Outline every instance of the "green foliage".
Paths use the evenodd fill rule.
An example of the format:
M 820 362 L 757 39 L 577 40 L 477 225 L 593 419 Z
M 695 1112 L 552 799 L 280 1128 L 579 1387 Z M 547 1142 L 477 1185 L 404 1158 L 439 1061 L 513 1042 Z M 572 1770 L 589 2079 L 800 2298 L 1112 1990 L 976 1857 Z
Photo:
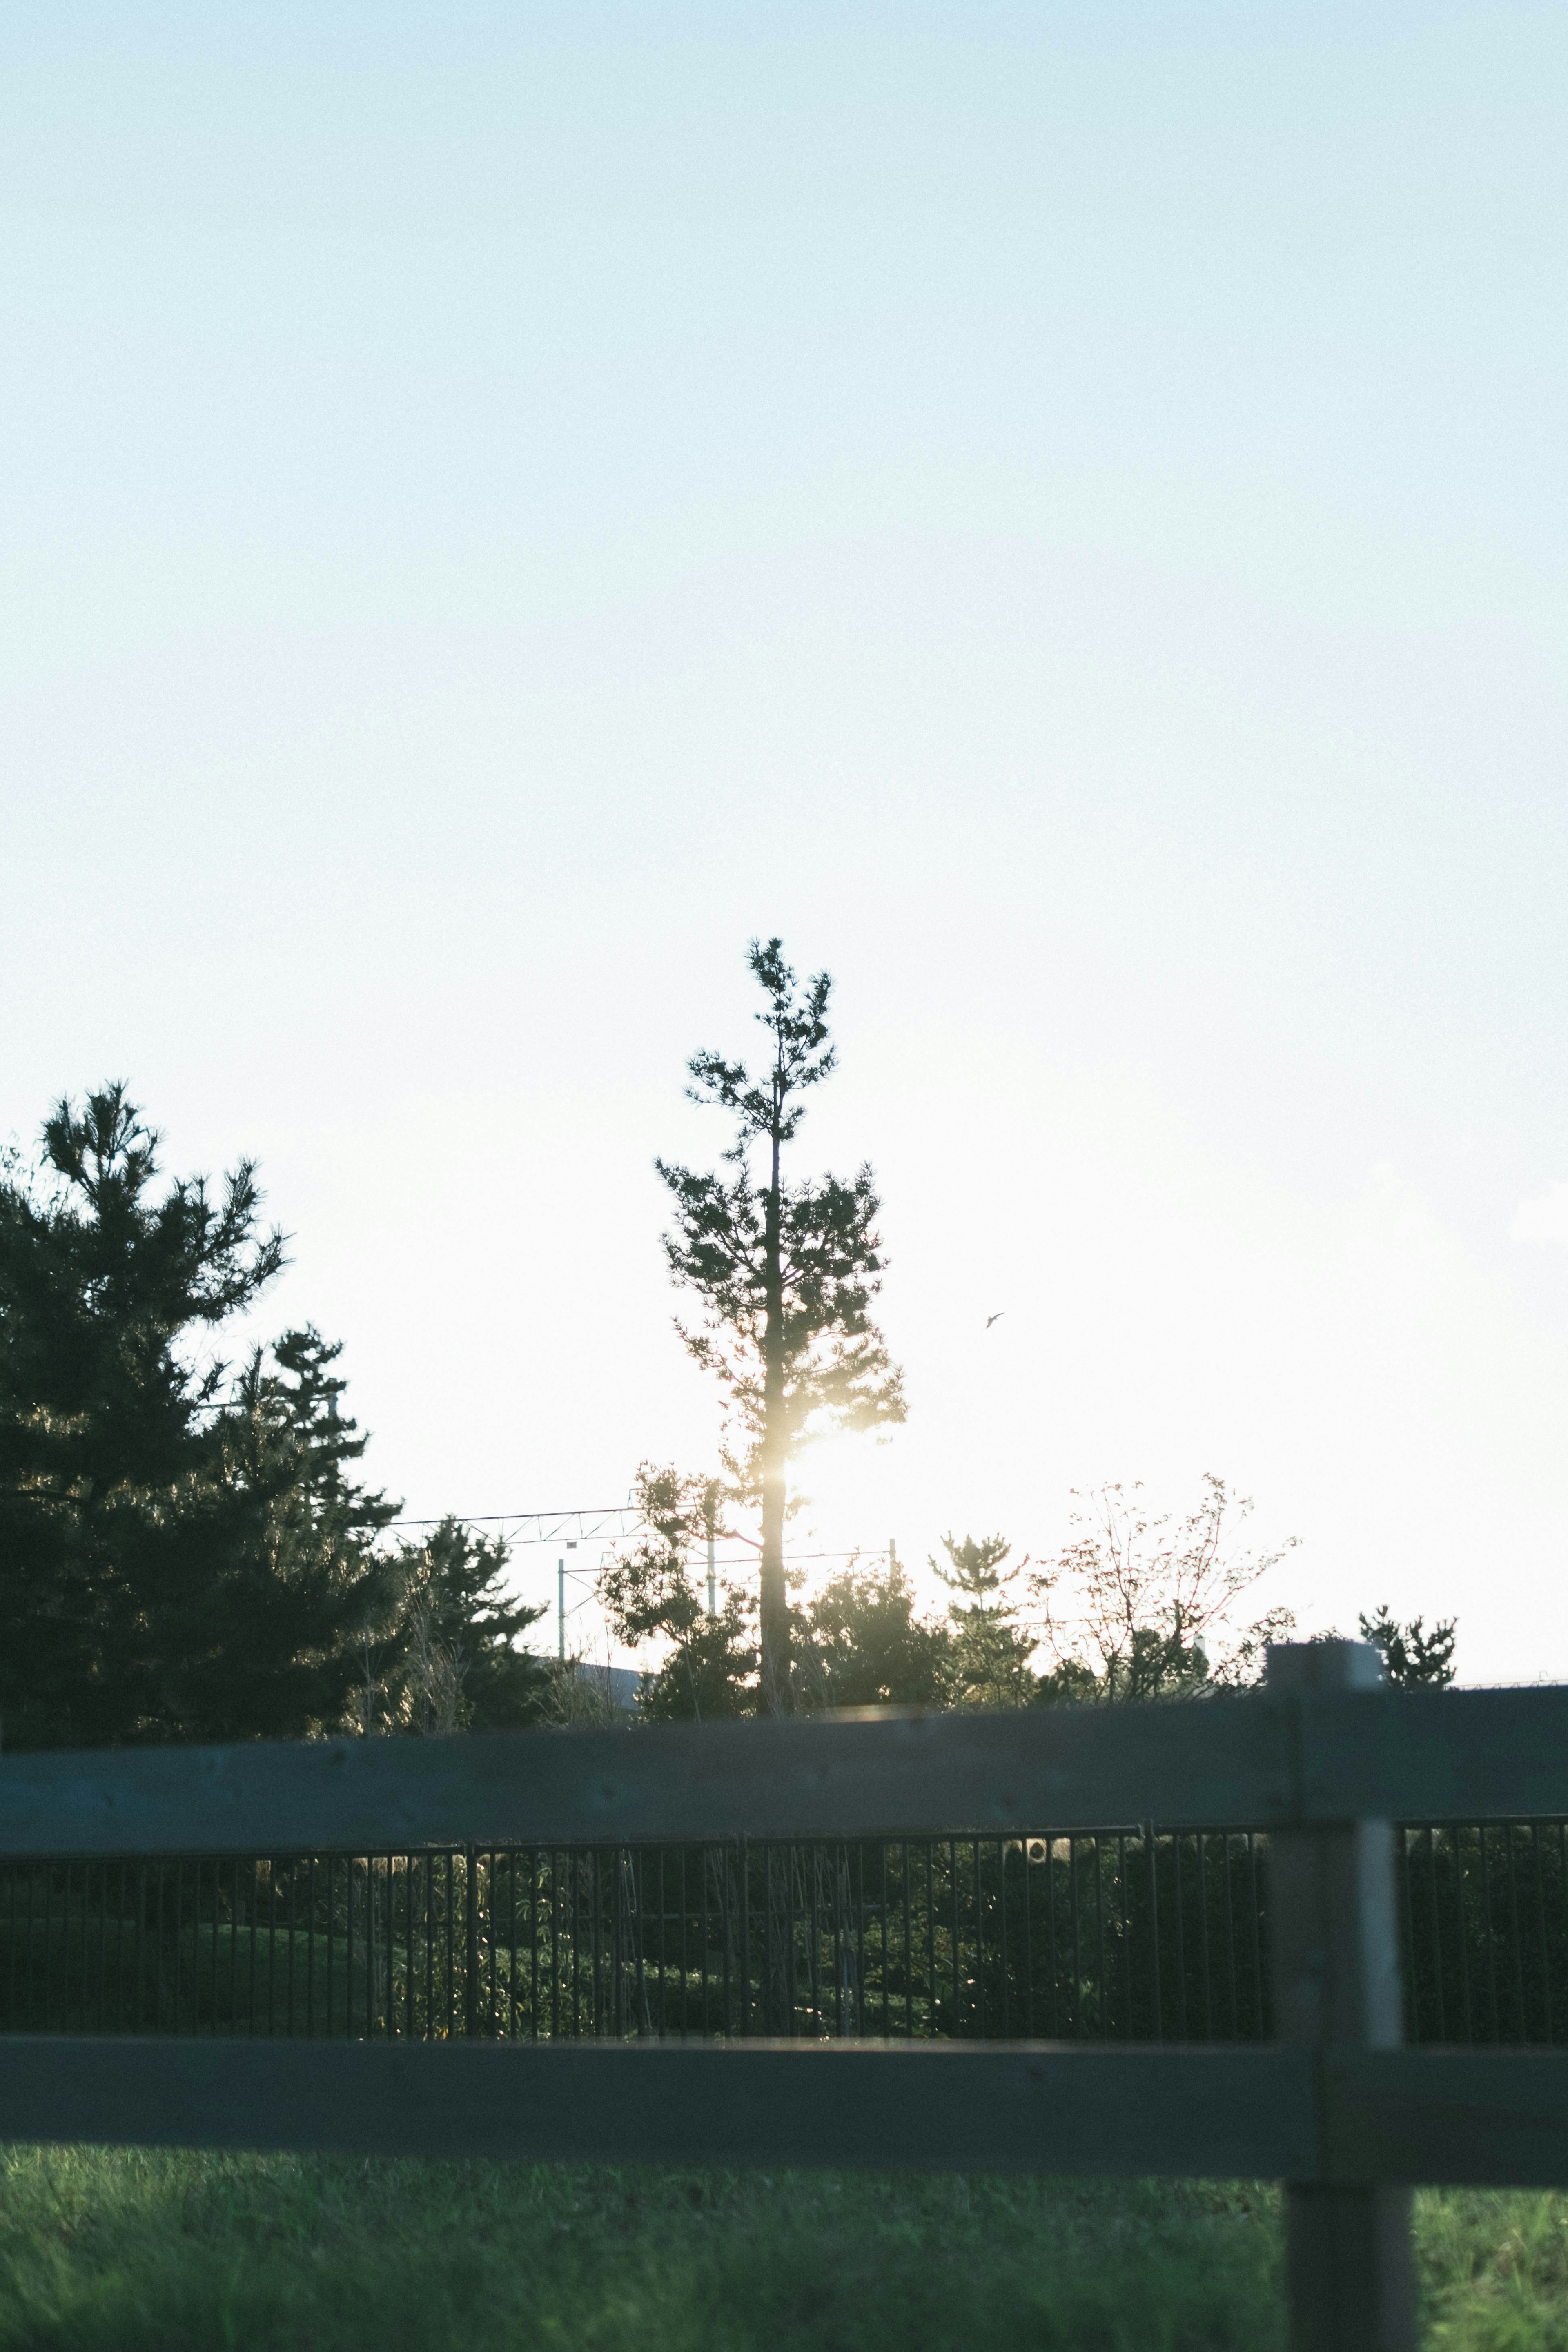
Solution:
M 483 1537 L 449 1516 L 424 1538 L 403 1544 L 390 1559 L 395 1598 L 388 1621 L 379 1627 L 372 1620 L 362 1634 L 361 1727 L 372 1732 L 405 1730 L 428 1734 L 517 1728 L 554 1719 L 557 1679 L 552 1664 L 517 1645 L 546 1611 L 517 1602 L 504 1589 L 510 1556 L 505 1541 Z
M 737 1122 L 727 1175 L 656 1162 L 673 1203 L 674 1225 L 664 1243 L 671 1276 L 700 1302 L 699 1328 L 678 1327 L 689 1351 L 721 1383 L 728 1412 L 724 1457 L 735 1496 L 761 1503 L 760 1674 L 764 1706 L 773 1713 L 791 1706 L 790 1623 L 783 1552 L 790 1463 L 807 1438 L 829 1432 L 883 1429 L 905 1417 L 901 1381 L 870 1312 L 884 1265 L 877 1225 L 879 1203 L 871 1170 L 863 1166 L 855 1177 L 785 1181 L 781 1154 L 798 1133 L 805 1094 L 836 1066 L 826 1019 L 832 982 L 821 972 L 800 990 L 775 939 L 751 946 L 748 961 L 767 1001 L 757 1017 L 769 1035 L 769 1061 L 755 1081 L 742 1064 L 703 1051 L 689 1063 L 690 1099 L 722 1109 Z M 752 1156 L 760 1145 L 765 1163 L 760 1178 L 752 1172 Z
M 831 1580 L 805 1612 L 799 1643 L 801 1685 L 821 1706 L 840 1707 L 889 1704 L 944 1704 L 950 1690 L 950 1644 L 945 1628 L 917 1614 L 914 1589 L 903 1567 L 893 1558 L 885 1568 L 861 1570 L 853 1565 Z
M 717 1483 L 647 1463 L 639 1466 L 632 1493 L 644 1518 L 644 1533 L 636 1547 L 615 1557 L 599 1575 L 599 1595 L 618 1642 L 634 1648 L 653 1637 L 669 1645 L 666 1660 L 644 1677 L 638 1710 L 652 1720 L 718 1720 L 755 1712 L 756 1651 L 750 1626 L 751 1612 L 738 1594 L 727 1590 L 709 1614 L 696 1551 L 720 1530 Z
M 961 1542 L 950 1534 L 941 1539 L 949 1562 L 945 1570 L 933 1559 L 929 1564 L 953 1595 L 948 1611 L 952 1632 L 949 1679 L 952 1697 L 956 1705 L 985 1708 L 1014 1707 L 1028 1704 L 1038 1687 L 1031 1664 L 1037 1639 L 1020 1626 L 1018 1616 L 1019 1598 L 1011 1589 L 1026 1561 L 1006 1568 L 1012 1546 L 1001 1534 L 980 1539 L 966 1536 Z
M 255 1358 L 233 1387 L 209 1344 L 228 1319 L 254 1304 L 282 1265 L 282 1236 L 261 1231 L 255 1165 L 242 1160 L 214 1196 L 200 1177 L 159 1184 L 158 1139 L 120 1086 L 109 1086 L 77 1108 L 63 1101 L 45 1125 L 40 1165 L 8 1170 L 0 1184 L 0 1695 L 7 1745 L 50 1746 L 289 1735 L 342 1720 L 353 1685 L 353 1634 L 383 1602 L 384 1578 L 367 1544 L 385 1507 L 342 1480 L 355 1441 L 326 1431 L 336 1399 L 326 1349 L 314 1333 L 289 1335 L 289 1360 L 269 1374 Z
M 1454 1682 L 1457 1620 L 1438 1620 L 1428 1633 L 1420 1615 L 1401 1626 L 1391 1615 L 1386 1604 L 1381 1605 L 1373 1616 L 1360 1614 L 1359 1628 L 1363 1640 L 1376 1647 L 1382 1656 L 1385 1679 L 1403 1687 L 1444 1687 Z

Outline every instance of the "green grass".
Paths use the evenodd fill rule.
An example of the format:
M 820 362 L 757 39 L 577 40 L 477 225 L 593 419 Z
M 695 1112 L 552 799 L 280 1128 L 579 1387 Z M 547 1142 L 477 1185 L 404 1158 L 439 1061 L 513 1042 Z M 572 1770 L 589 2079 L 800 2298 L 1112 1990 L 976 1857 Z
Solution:
M 203 2352 L 233 2346 L 242 2352 L 490 2352 L 497 2347 L 602 2352 L 1278 2352 L 1282 2346 L 1278 2202 L 1269 2189 L 1219 2186 L 640 2170 L 21 2148 L 0 2152 L 0 2347 L 79 2352 Z M 1451 2194 L 1420 2200 L 1418 2220 L 1428 2345 L 1452 2352 L 1568 2352 L 1568 2197 Z

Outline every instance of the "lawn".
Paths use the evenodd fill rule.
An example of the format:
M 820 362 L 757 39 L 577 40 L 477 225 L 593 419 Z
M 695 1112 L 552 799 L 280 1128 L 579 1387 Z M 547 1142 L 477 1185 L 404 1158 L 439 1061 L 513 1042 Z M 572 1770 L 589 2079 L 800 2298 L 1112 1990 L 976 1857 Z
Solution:
M 626 2169 L 17 2148 L 0 2152 L 0 2347 L 111 2352 L 310 2347 L 310 2352 L 488 2352 L 500 2347 L 696 2352 L 1009 2352 L 1014 2347 L 1088 2352 L 1280 2347 L 1278 2210 L 1273 2192 L 1250 2187 Z M 1417 2214 L 1429 2343 L 1448 2352 L 1568 2352 L 1568 2196 L 1453 2194 L 1422 2199 Z

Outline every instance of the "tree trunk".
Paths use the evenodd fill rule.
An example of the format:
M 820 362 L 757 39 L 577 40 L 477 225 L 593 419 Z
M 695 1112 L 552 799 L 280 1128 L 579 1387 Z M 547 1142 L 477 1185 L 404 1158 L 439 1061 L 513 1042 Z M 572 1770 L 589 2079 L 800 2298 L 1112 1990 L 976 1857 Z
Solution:
M 792 1711 L 788 1609 L 784 1554 L 786 1468 L 784 1414 L 784 1320 L 780 1144 L 775 1125 L 765 1225 L 765 1301 L 763 1429 L 762 1453 L 762 1540 L 760 1590 L 760 1670 L 763 1712 L 777 1716 Z

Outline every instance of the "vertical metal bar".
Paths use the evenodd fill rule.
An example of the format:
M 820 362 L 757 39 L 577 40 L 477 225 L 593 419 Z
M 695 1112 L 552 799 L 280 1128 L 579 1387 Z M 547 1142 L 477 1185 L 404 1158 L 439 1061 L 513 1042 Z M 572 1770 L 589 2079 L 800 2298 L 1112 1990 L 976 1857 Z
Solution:
M 298 1857 L 290 1858 L 289 1869 L 286 2014 L 286 2032 L 292 2039 L 295 2028 L 295 1964 L 297 1921 Z
M 537 2042 L 540 2035 L 540 2014 L 538 1992 L 538 1979 L 540 1949 L 539 1925 L 540 1855 L 537 1848 L 530 1848 L 530 1888 L 529 1918 L 531 2008 L 531 2039 Z
M 26 1983 L 26 2023 L 27 2032 L 33 2031 L 36 2011 L 36 1971 L 34 1944 L 37 1867 L 36 1864 L 29 1864 L 27 1871 L 27 1916 Z
M 326 1980 L 325 1990 L 326 2021 L 325 2030 L 327 2038 L 331 2039 L 333 2032 L 334 1967 L 336 1946 L 335 1923 L 335 1858 L 330 1854 L 326 1858 Z
M 157 1866 L 154 1948 L 153 2011 L 153 2032 L 161 2032 L 163 2027 L 164 1915 L 166 1872 L 164 1864 L 161 1859 Z M 177 2030 L 177 1980 L 176 1977 L 174 2030 Z
M 1260 1937 L 1260 1918 L 1261 1913 L 1256 1833 L 1250 1831 L 1246 1833 L 1248 1868 L 1248 1895 L 1255 2027 L 1255 2038 L 1267 2039 L 1269 2023 L 1267 1998 L 1268 1989 L 1261 1964 Z
M 1429 1897 L 1431 1906 L 1433 1980 L 1437 2041 L 1442 2043 L 1447 2040 L 1443 1965 L 1439 1892 L 1436 1867 L 1436 1827 L 1428 1824 L 1426 1834 Z M 1398 1833 L 1405 1871 L 1407 1903 L 1414 1858 L 1408 1852 L 1406 1834 L 1402 1829 Z M 1412 1992 L 1416 1984 L 1413 1925 L 1410 1941 Z M 1415 2016 L 1415 2003 L 1412 1999 L 1412 2021 L 1419 2036 L 1419 2027 Z
M 17 1990 L 20 1973 L 19 1895 L 20 1874 L 15 1864 L 6 1866 L 5 1874 L 7 1890 L 6 2030 L 13 2032 L 20 2030 L 21 2021 Z M 123 1883 L 124 1865 L 121 1862 L 121 1871 Z
M 497 1856 L 492 1848 L 481 1878 L 480 1892 L 483 1902 L 488 1959 L 484 1965 L 488 1973 L 489 2029 L 493 2036 L 500 2033 L 500 2009 L 498 1993 L 499 1922 L 497 1912 L 496 1880 Z
M 1058 2000 L 1058 1960 L 1057 1945 L 1056 1896 L 1055 1876 L 1056 1864 L 1054 1836 L 1047 1831 L 1045 1839 L 1046 1854 L 1044 1863 L 1047 1936 L 1048 2000 L 1047 2036 L 1051 2039 L 1058 2039 L 1059 2028 Z
M 89 1942 L 91 1863 L 88 1860 L 83 1864 L 82 1916 L 81 1924 L 81 1989 L 79 2005 L 80 2029 L 85 2033 L 88 2030 L 88 2005 L 90 1973 L 89 1955 Z
M 796 1917 L 795 1887 L 796 1849 L 793 1843 L 785 1842 L 781 1852 L 786 1880 L 786 1921 L 785 1984 L 788 2023 L 786 2030 L 792 2039 L 798 2032 L 796 1989 L 797 1983 L 797 1941 L 798 1925 Z
M 437 2039 L 436 1948 L 439 1901 L 437 1855 L 427 1851 L 423 1860 L 425 1951 L 426 1968 L 426 2011 L 425 2038 Z
M 1522 1942 L 1518 1897 L 1516 1823 L 1510 1822 L 1503 1825 L 1507 1842 L 1508 1876 L 1515 2004 L 1520 2042 L 1528 2042 L 1522 1962 Z
M 231 1857 L 230 1870 L 229 1969 L 228 1973 L 228 2029 L 231 2033 L 237 2031 L 238 2003 L 238 1927 L 240 1905 L 239 1885 L 240 1858 Z
M 173 1999 L 173 2032 L 177 2035 L 181 2029 L 181 2003 L 183 1990 L 184 1874 L 184 1862 L 176 1860 L 174 1866 L 174 1927 L 173 1948 L 174 1972 Z
M 315 2038 L 315 1957 L 316 1913 L 316 1857 L 312 1854 L 309 1859 L 307 1889 L 306 1992 L 306 2031 L 308 2038 Z
M 964 2008 L 961 1993 L 959 1869 L 956 1841 L 951 1838 L 948 1842 L 952 1923 L 952 2032 L 955 2039 L 963 2034 Z
M 1143 1828 L 1148 1870 L 1151 1972 L 1151 2040 L 1158 2044 L 1163 2039 L 1163 2013 L 1161 1961 L 1158 1890 L 1158 1837 L 1153 1823 L 1148 1822 Z
M 82 1978 L 81 2017 L 82 2032 L 89 2032 L 88 2011 L 91 1976 L 89 1958 L 91 1908 L 92 1863 L 89 1860 L 84 1862 L 81 1947 Z M 100 2011 L 102 1999 L 102 1980 L 100 1965 L 96 2008 Z M 102 1877 L 106 1865 L 100 1864 L 99 1876 Z
M 1032 1879 L 1030 1857 L 1031 1837 L 1026 1832 L 1020 1843 L 1023 1879 L 1023 1965 L 1025 1987 L 1025 2037 L 1033 2040 L 1035 2030 L 1035 1995 L 1032 1934 Z
M 561 1987 L 560 1969 L 560 1853 L 558 1848 L 551 1854 L 551 1933 L 552 1965 L 551 1969 L 552 2037 L 558 2036 L 560 2028 Z
M 679 1851 L 680 2005 L 679 2032 L 682 2041 L 687 2037 L 689 2025 L 689 1957 L 688 1849 L 682 1845 Z
M 972 1843 L 972 1861 L 974 1894 L 975 1925 L 975 1957 L 974 1976 L 977 2001 L 977 2036 L 982 2039 L 986 2039 L 984 1900 L 980 1840 L 976 1837 Z
M 110 2029 L 110 2008 L 108 2004 L 108 1863 L 99 1863 L 99 2032 L 105 2034 Z M 115 1935 L 115 1944 L 121 1939 Z
M 590 1982 L 590 2032 L 596 2036 L 602 2032 L 602 2005 L 601 1966 L 604 1928 L 600 1866 L 601 1858 L 597 1849 L 590 1849 L 588 1853 L 590 1900 L 590 1946 L 592 1964 Z
M 43 1969 L 40 1992 L 43 2029 L 47 2032 L 53 2028 L 56 1972 L 53 1962 L 54 1904 L 54 1867 L 46 1862 L 43 1866 Z
M 1488 1824 L 1479 1824 L 1484 1926 L 1486 1944 L 1490 2040 L 1494 2045 L 1500 2042 L 1500 2017 L 1498 1995 L 1491 1874 L 1487 1840 Z
M 999 1837 L 997 1844 L 998 1883 L 998 1935 L 1001 1977 L 1002 2026 L 1002 2039 L 1011 2039 L 1009 1942 L 1006 1900 L 1006 1841 Z
M 133 2031 L 138 2033 L 142 2032 L 144 2014 L 144 1951 L 146 1908 L 146 1865 L 139 1862 L 136 1868 L 136 1905 L 133 1944 L 134 1989 L 133 1997 Z M 29 1964 L 30 1960 L 31 1903 L 29 1895 Z
M 1228 1829 L 1221 1832 L 1223 1850 L 1223 1889 L 1225 1911 L 1227 1987 L 1227 2030 L 1229 2039 L 1234 2042 L 1238 2037 L 1238 2014 L 1234 1906 L 1234 1884 L 1232 1865 L 1232 1834 Z
M 1076 1832 L 1068 1832 L 1068 1885 L 1072 1928 L 1072 1954 L 1073 1974 L 1072 1999 L 1072 2027 L 1074 2038 L 1084 2039 L 1084 2024 L 1082 2010 L 1081 1898 L 1079 1885 L 1078 1853 L 1079 1840 Z
M 345 1944 L 344 1965 L 345 2011 L 345 2038 L 354 2039 L 353 2011 L 355 1980 L 355 1856 L 344 1855 L 345 1885 Z
M 705 2037 L 710 2032 L 710 1990 L 709 1959 L 710 1944 L 710 1879 L 711 1865 L 711 1850 L 705 1846 L 699 1849 L 700 1872 L 701 1891 L 701 2026 Z
M 1420 1835 L 1397 1823 L 1393 1830 L 1395 1892 L 1402 1925 L 1408 2038 L 1420 2040 L 1421 1981 L 1417 1962 L 1414 1898 L 1415 1849 L 1411 1844 L 1412 1835 Z M 1436 1904 L 1431 1914 L 1436 1936 Z
M 888 1845 L 884 1840 L 879 1849 L 879 1918 L 882 2039 L 888 2038 L 889 2028 Z
M 1195 1836 L 1201 1979 L 1204 2015 L 1204 2040 L 1213 2040 L 1213 2022 L 1205 1834 L 1200 1829 Z
M 411 2041 L 419 2036 L 417 1949 L 419 1927 L 417 1855 L 412 1850 L 403 1855 L 403 1875 L 405 1923 L 404 1944 L 403 2036 Z
M 1103 2042 L 1109 2038 L 1109 2014 L 1110 2009 L 1105 1933 L 1102 1839 L 1097 1832 L 1093 1837 L 1098 1985 L 1098 2039 Z
M 1122 2039 L 1131 2041 L 1133 2025 L 1131 1991 L 1131 1910 L 1127 1869 L 1125 1832 L 1119 1832 L 1117 1841 L 1118 1932 L 1121 1963 L 1121 1980 Z
M 116 2031 L 124 2032 L 127 2022 L 125 1990 L 125 1944 L 127 1864 L 122 1859 L 119 1865 L 116 1947 L 116 1997 L 115 2001 Z
M 938 1990 L 934 1873 L 935 1842 L 928 1838 L 924 1843 L 927 1945 L 926 2025 L 928 2032 L 934 2035 L 937 2028 L 938 2008 Z
M 215 1858 L 213 1864 L 212 1963 L 211 1974 L 212 2000 L 210 2031 L 215 2035 L 218 2030 L 220 1966 L 221 1861 Z
M 248 1949 L 248 2018 L 247 2032 L 252 2035 L 256 2033 L 258 1960 L 257 1936 L 258 1885 L 258 1859 L 253 1855 L 249 1859 L 250 1888 Z
M 1450 1826 L 1450 1844 L 1454 1853 L 1456 1886 L 1456 1915 L 1458 1918 L 1464 2039 L 1467 2044 L 1474 2041 L 1469 1954 L 1468 1882 L 1464 1856 L 1464 1824 L 1455 1824 Z
M 448 1849 L 445 1855 L 446 1900 L 445 1905 L 446 2028 L 447 2039 L 456 2038 L 456 1852 Z
M 517 1869 L 517 1849 L 511 1848 L 508 1855 L 508 1927 L 509 1948 L 508 1986 L 509 1999 L 509 2037 L 514 2040 L 518 2037 L 519 2003 L 517 1984 L 518 1949 L 516 1884 Z
M 1550 2045 L 1554 2040 L 1550 1965 L 1546 1931 L 1541 1846 L 1542 1824 L 1535 1821 L 1531 1826 L 1533 1889 L 1536 1918 L 1538 1958 L 1541 1983 L 1543 2031 L 1542 2040 Z
M 1173 1832 L 1172 1850 L 1174 1876 L 1173 1913 L 1175 1932 L 1175 1960 L 1179 2039 L 1184 2042 L 1189 2038 L 1188 2001 L 1184 1929 L 1184 1898 L 1183 1878 L 1184 1839 L 1181 1831 Z
M 752 1964 L 750 1913 L 750 1857 L 748 1842 L 743 1833 L 739 1842 L 741 1911 L 741 2010 L 740 2031 L 742 2035 L 749 2034 L 751 2028 L 752 2001 L 751 1995 Z
M 270 2037 L 276 2033 L 276 1985 L 278 1906 L 278 1859 L 272 1855 L 268 1860 L 268 2032 Z
M 394 1855 L 389 1852 L 383 1855 L 384 1978 L 384 2039 L 394 2039 L 396 2034 L 396 2004 L 395 1934 L 396 1888 Z

